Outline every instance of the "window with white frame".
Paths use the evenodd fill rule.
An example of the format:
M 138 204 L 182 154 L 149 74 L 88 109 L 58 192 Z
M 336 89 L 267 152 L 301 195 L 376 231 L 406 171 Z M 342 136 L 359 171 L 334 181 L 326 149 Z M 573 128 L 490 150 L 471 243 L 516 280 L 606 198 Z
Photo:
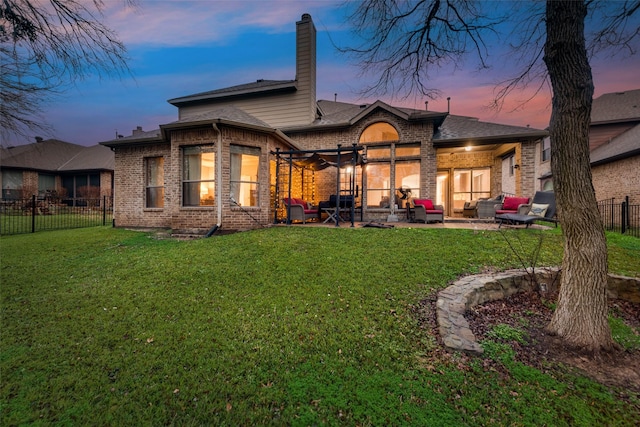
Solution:
M 231 159 L 230 166 L 230 192 L 231 196 L 239 206 L 259 206 L 259 178 L 260 148 L 235 145 L 230 145 L 230 152 Z
M 216 165 L 215 150 L 213 145 L 203 145 L 201 146 L 190 146 L 182 148 L 183 163 L 182 178 L 182 196 L 183 206 L 213 206 L 215 199 L 215 177 Z

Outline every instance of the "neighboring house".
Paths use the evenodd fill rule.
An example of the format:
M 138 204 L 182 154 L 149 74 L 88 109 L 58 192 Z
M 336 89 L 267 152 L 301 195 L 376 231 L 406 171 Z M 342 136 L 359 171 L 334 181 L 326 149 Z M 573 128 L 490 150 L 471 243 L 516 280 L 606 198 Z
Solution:
M 248 229 L 283 219 L 282 198 L 292 195 L 317 204 L 340 191 L 355 195 L 364 220 L 386 220 L 390 213 L 405 215 L 405 209 L 397 189 L 410 190 L 413 198 L 429 198 L 445 206 L 446 214 L 451 216 L 461 212 L 465 201 L 507 193 L 532 196 L 538 186 L 536 171 L 536 147 L 548 133 L 544 130 L 482 122 L 474 118 L 457 116 L 442 112 L 395 107 L 381 101 L 361 105 L 316 99 L 316 31 L 311 17 L 305 13 L 296 26 L 296 79 L 283 81 L 266 80 L 190 95 L 169 100 L 178 110 L 178 120 L 148 132 L 138 128 L 129 136 L 100 143 L 115 150 L 115 226 L 140 227 L 155 226 L 201 233 L 217 223 L 227 229 Z M 340 150 L 354 147 L 366 162 L 343 167 L 326 167 Z M 310 156 L 323 161 L 321 168 L 310 160 Z
M 53 139 L 45 140 L 36 137 L 36 143 L 0 149 L 0 185 L 2 189 L 2 199 L 17 199 L 30 197 L 35 194 L 40 198 L 53 195 L 64 199 L 70 204 L 80 198 L 95 198 L 103 196 L 111 196 L 113 184 L 114 154 L 109 148 L 99 145 L 87 147 Z
M 604 94 L 593 100 L 589 135 L 592 181 L 598 202 L 613 199 L 620 204 L 628 195 L 630 204 L 640 204 L 640 135 L 640 89 Z M 546 136 L 536 149 L 536 176 L 538 177 L 540 190 L 553 190 L 553 180 L 550 165 L 550 140 Z
M 640 89 L 605 94 L 593 100 L 590 133 L 590 156 L 592 171 L 593 183 L 598 201 L 614 198 L 619 204 L 627 195 L 631 204 L 640 204 Z

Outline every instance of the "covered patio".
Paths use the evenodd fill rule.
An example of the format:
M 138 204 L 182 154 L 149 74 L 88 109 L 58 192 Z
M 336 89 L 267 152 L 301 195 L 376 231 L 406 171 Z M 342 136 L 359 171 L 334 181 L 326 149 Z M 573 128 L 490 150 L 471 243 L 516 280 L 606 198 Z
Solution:
M 322 215 L 326 213 L 327 217 L 323 224 L 331 223 L 338 227 L 347 215 L 352 228 L 355 224 L 356 212 L 360 212 L 360 221 L 362 221 L 361 196 L 360 190 L 363 188 L 362 173 L 359 181 L 355 169 L 364 165 L 367 161 L 362 153 L 364 147 L 357 144 L 345 148 L 339 143 L 335 149 L 301 150 L 291 150 L 283 151 L 279 149 L 270 153 L 276 157 L 275 167 L 274 224 L 285 222 L 288 226 L 293 222 L 292 209 L 287 207 L 296 196 L 305 201 L 309 200 L 317 211 L 318 224 L 321 222 Z M 333 187 L 328 183 L 324 183 L 322 195 L 327 191 L 331 194 L 323 200 L 317 200 L 315 174 L 330 168 L 337 168 Z M 340 173 L 340 168 L 353 171 L 347 174 Z M 299 175 L 298 183 L 293 175 L 296 169 Z M 310 179 L 311 183 L 306 182 Z

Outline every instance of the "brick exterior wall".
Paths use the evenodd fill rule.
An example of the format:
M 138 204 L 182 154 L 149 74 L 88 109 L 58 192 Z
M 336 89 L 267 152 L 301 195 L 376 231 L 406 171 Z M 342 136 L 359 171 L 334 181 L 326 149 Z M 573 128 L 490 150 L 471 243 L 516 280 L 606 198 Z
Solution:
M 640 173 L 636 172 L 640 170 L 640 154 L 629 158 L 592 167 L 592 180 L 596 195 L 597 201 L 615 199 L 616 203 L 621 203 L 629 195 L 629 204 L 640 204 Z
M 23 171 L 23 191 L 24 197 L 29 197 L 33 195 L 38 195 L 38 173 L 33 171 Z
M 169 144 L 154 145 L 130 147 L 119 147 L 115 152 L 115 166 L 114 185 L 115 189 L 114 200 L 114 215 L 115 225 L 121 227 L 161 227 L 170 228 L 170 212 L 167 208 L 170 204 L 171 196 L 165 186 L 165 209 L 145 209 L 145 178 L 144 159 L 148 157 L 164 157 L 164 163 L 165 183 L 168 175 L 168 167 L 171 163 L 171 155 Z
M 119 146 L 116 150 L 115 199 L 114 214 L 116 227 L 159 227 L 172 229 L 176 232 L 203 233 L 219 222 L 224 230 L 244 230 L 272 224 L 276 216 L 281 219 L 286 216 L 281 199 L 288 196 L 289 167 L 284 155 L 279 165 L 279 189 L 275 190 L 275 156 L 269 155 L 278 148 L 285 152 L 290 149 L 271 134 L 250 129 L 219 125 L 220 134 L 211 126 L 199 128 L 171 130 L 167 132 L 168 142 L 137 146 Z M 420 143 L 420 198 L 436 199 L 438 169 L 450 171 L 456 168 L 488 167 L 492 170 L 491 195 L 500 194 L 500 154 L 505 144 L 499 150 L 437 155 L 432 143 L 433 127 L 431 123 L 408 122 L 380 108 L 350 127 L 305 131 L 292 131 L 287 134 L 302 150 L 333 149 L 340 145 L 347 149 L 358 142 L 362 133 L 369 125 L 379 122 L 389 123 L 398 131 L 399 139 L 398 143 Z M 222 189 L 221 200 L 216 199 L 211 206 L 182 207 L 182 147 L 204 144 L 216 146 L 216 158 L 219 144 L 222 152 L 221 164 L 222 182 L 216 182 L 216 198 Z M 259 182 L 259 207 L 238 207 L 230 201 L 230 148 L 232 144 L 260 148 Z M 294 169 L 291 178 L 291 195 L 317 204 L 336 192 L 337 168 L 329 168 L 316 172 Z M 164 157 L 165 198 L 163 208 L 145 208 L 145 157 Z M 531 182 L 521 184 L 524 190 L 534 189 L 535 175 L 535 143 L 521 144 L 513 143 L 521 165 L 526 161 L 533 162 L 529 167 L 521 167 L 518 173 Z M 386 220 L 389 208 L 364 208 L 364 220 Z M 360 187 L 360 198 L 365 194 Z
M 278 147 L 284 150 L 284 145 L 270 135 L 259 132 L 223 126 L 219 126 L 221 136 L 211 127 L 188 130 L 177 130 L 169 133 L 170 142 L 144 146 L 120 147 L 116 150 L 115 200 L 114 215 L 116 227 L 152 227 L 169 228 L 179 233 L 204 233 L 219 222 L 224 230 L 245 230 L 267 225 L 273 222 L 273 206 L 269 182 L 271 152 Z M 182 207 L 182 147 L 200 145 L 214 145 L 218 154 L 217 146 L 221 142 L 222 156 L 222 200 L 215 199 L 212 206 Z M 260 148 L 259 185 L 259 207 L 239 207 L 230 201 L 230 144 L 235 144 Z M 145 159 L 149 157 L 164 157 L 165 206 L 161 208 L 145 208 Z M 217 212 L 220 202 L 222 210 L 220 219 Z M 216 181 L 216 187 L 221 184 Z

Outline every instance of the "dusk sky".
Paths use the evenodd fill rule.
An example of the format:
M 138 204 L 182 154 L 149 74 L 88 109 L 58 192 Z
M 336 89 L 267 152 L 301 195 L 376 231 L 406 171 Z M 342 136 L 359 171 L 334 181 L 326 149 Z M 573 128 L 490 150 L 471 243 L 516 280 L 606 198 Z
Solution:
M 54 129 L 52 135 L 40 135 L 83 145 L 91 145 L 114 138 L 116 134 L 129 135 L 138 125 L 149 131 L 177 119 L 177 109 L 166 101 L 172 98 L 252 82 L 258 79 L 290 80 L 295 78 L 295 24 L 303 13 L 310 13 L 317 29 L 317 99 L 333 100 L 336 93 L 338 102 L 370 103 L 378 99 L 393 105 L 423 109 L 426 98 L 420 95 L 396 100 L 391 95 L 363 98 L 358 94 L 365 82 L 358 76 L 359 70 L 349 59 L 337 51 L 332 42 L 340 46 L 354 46 L 341 1 L 314 1 L 162 1 L 140 0 L 137 8 L 125 8 L 122 0 L 106 0 L 105 23 L 117 33 L 128 49 L 132 77 L 92 79 L 78 82 L 54 102 L 45 106 L 44 115 Z M 495 80 L 504 69 L 497 67 L 493 71 L 478 73 L 470 66 L 457 71 L 447 70 L 434 74 L 429 86 L 441 89 L 442 98 L 429 101 L 429 110 L 447 111 L 447 97 L 451 97 L 451 114 L 477 117 L 486 121 L 539 128 L 547 127 L 550 114 L 550 95 L 547 91 L 515 113 L 507 106 L 498 114 L 486 108 L 492 99 Z M 609 58 L 592 62 L 596 96 L 606 93 L 640 88 L 640 59 L 637 55 L 631 59 Z M 26 141 L 3 141 L 3 145 L 30 143 L 33 139 Z M 524 93 L 510 99 L 514 103 L 524 98 Z

